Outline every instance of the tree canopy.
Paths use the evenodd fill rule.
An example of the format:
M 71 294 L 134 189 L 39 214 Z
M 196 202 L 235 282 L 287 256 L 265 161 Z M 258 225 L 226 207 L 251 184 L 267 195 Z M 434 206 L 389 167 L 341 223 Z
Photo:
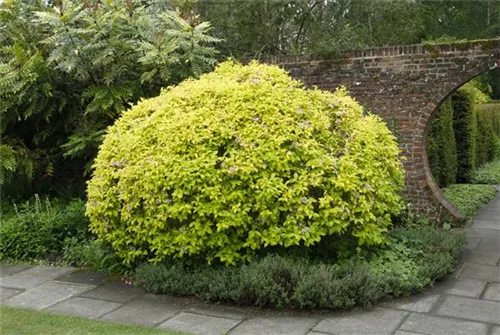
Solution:
M 214 65 L 216 51 L 213 46 L 219 40 L 207 34 L 211 26 L 206 22 L 194 22 L 183 18 L 177 11 L 163 10 L 152 1 L 52 1 L 29 1 L 11 0 L 0 3 L 0 85 L 1 145 L 0 183 L 8 194 L 22 194 L 26 185 L 30 190 L 31 180 L 37 180 L 37 186 L 43 188 L 41 181 L 51 181 L 51 187 L 67 188 L 69 179 L 82 180 L 83 173 L 89 169 L 106 128 L 127 108 L 141 98 L 157 95 L 162 87 L 177 83 L 188 77 L 200 75 Z

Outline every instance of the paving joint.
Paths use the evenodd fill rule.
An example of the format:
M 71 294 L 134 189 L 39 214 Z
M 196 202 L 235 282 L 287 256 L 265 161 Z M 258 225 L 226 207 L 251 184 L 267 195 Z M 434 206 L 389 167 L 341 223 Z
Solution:
M 393 332 L 394 335 L 398 330 L 400 330 L 403 325 L 411 314 L 411 312 L 409 313 L 403 317 L 401 321 Z M 436 302 L 435 306 L 437 304 Z M 439 300 L 438 301 L 439 303 Z

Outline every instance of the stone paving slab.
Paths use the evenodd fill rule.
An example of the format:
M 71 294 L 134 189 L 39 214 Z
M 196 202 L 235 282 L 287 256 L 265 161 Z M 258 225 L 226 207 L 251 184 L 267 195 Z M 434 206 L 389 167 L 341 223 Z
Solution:
M 404 322 L 400 329 L 404 331 L 411 331 L 416 333 L 432 335 L 486 335 L 488 328 L 486 324 L 475 322 L 459 320 L 448 318 L 437 317 L 423 314 L 412 313 Z
M 75 297 L 68 300 L 63 301 L 45 309 L 47 311 L 64 314 L 73 315 L 90 318 L 98 318 L 111 311 L 120 307 L 122 305 L 119 303 L 110 302 L 79 297 Z
M 475 221 L 493 221 L 497 220 L 497 219 L 500 214 L 498 211 L 490 209 L 491 210 L 485 209 L 485 211 L 475 217 Z
M 424 334 L 422 333 L 418 333 L 401 330 L 397 330 L 399 331 L 396 331 L 395 335 L 422 335 Z M 425 334 L 423 335 L 428 335 L 429 334 Z
M 393 334 L 403 320 L 408 314 L 408 312 L 381 308 L 377 308 L 373 310 L 364 312 L 351 313 L 347 313 L 343 316 L 328 318 L 323 320 L 312 329 L 315 331 L 321 332 L 329 334 L 342 335 L 388 335 Z
M 487 238 L 500 239 L 500 230 L 482 229 L 467 228 L 466 231 L 467 236 L 479 238 Z M 499 216 L 500 218 L 500 214 L 499 212 Z
M 9 276 L 0 279 L 0 286 L 15 288 L 26 289 L 32 288 L 52 280 L 63 274 L 68 273 L 75 270 L 72 268 L 52 267 L 48 266 L 38 266 L 36 267 L 30 268 Z
M 492 330 L 491 335 L 500 335 L 500 327 L 494 327 Z
M 458 278 L 467 278 L 493 282 L 500 282 L 500 267 L 478 264 L 467 263 L 460 273 Z
M 486 299 L 491 300 L 500 301 L 500 284 L 498 283 L 489 283 L 484 294 L 483 298 Z
M 500 226 L 497 221 L 496 223 L 494 220 L 475 220 L 473 227 L 476 229 L 485 229 L 500 230 Z M 491 214 L 494 215 L 498 215 L 496 214 Z
M 44 309 L 59 302 L 79 294 L 94 287 L 93 286 L 81 284 L 76 284 L 57 282 L 49 282 L 42 285 L 19 294 L 4 301 L 4 304 L 12 307 L 31 308 L 39 310 Z
M 468 297 L 479 298 L 484 289 L 487 282 L 474 279 L 459 279 L 451 282 L 451 283 L 445 291 L 446 294 L 450 294 L 455 295 Z
M 86 292 L 81 296 L 83 297 L 107 301 L 122 303 L 128 302 L 136 298 L 142 297 L 145 293 L 142 289 L 128 285 L 122 282 L 112 282 L 99 286 L 92 290 Z
M 103 273 L 94 272 L 90 271 L 77 271 L 79 270 L 73 272 L 64 274 L 56 278 L 55 280 L 66 282 L 86 284 L 93 285 L 98 285 L 106 283 L 106 275 Z
M 196 307 L 186 308 L 184 311 L 189 313 L 200 314 L 219 317 L 229 318 L 237 320 L 242 320 L 246 318 L 246 314 L 242 312 L 236 311 L 234 309 L 221 306 L 212 305 L 208 307 Z
M 203 315 L 181 312 L 158 326 L 158 328 L 162 328 L 175 331 L 179 331 L 191 333 L 197 335 L 219 335 L 228 333 L 231 329 L 242 321 L 236 320 Z
M 231 335 L 258 335 L 262 334 L 271 335 L 306 335 L 318 321 L 318 319 L 310 318 L 288 317 L 256 317 L 242 322 L 229 333 Z
M 462 256 L 462 260 L 467 263 L 480 264 L 495 266 L 497 265 L 500 258 L 500 252 L 494 252 L 474 250 L 465 250 Z
M 135 300 L 105 315 L 102 319 L 105 320 L 121 323 L 134 324 L 138 324 L 146 326 L 155 326 L 163 322 L 178 313 L 182 307 L 166 303 L 157 297 L 155 296 L 148 295 L 137 300 Z
M 481 238 L 481 240 L 476 248 L 476 250 L 481 251 L 493 252 L 500 253 L 500 239 L 488 238 Z
M 476 248 L 479 244 L 481 240 L 481 238 L 479 237 L 474 237 L 466 236 L 466 242 L 464 246 L 465 249 L 472 250 Z
M 429 312 L 439 299 L 441 295 L 435 294 L 432 295 L 416 296 L 403 299 L 397 299 L 397 301 L 389 303 L 385 306 L 387 307 L 406 310 L 411 311 L 423 313 L 425 312 Z
M 24 291 L 20 289 L 16 289 L 0 287 L 0 301 L 7 299 L 22 292 Z
M 500 302 L 481 300 L 469 298 L 453 296 L 446 296 L 443 302 L 437 310 L 437 314 L 464 319 L 495 324 L 500 324 Z
M 23 264 L 0 264 L 0 278 L 3 278 L 20 272 L 28 269 L 32 267 L 31 266 Z

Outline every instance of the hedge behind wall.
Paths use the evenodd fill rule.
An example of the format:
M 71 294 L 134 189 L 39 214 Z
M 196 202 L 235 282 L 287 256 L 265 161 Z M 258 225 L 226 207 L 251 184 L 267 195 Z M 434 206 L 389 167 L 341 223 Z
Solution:
M 445 187 L 454 183 L 466 183 L 470 181 L 470 177 L 476 168 L 497 158 L 500 144 L 500 102 L 496 102 L 484 104 L 475 104 L 475 92 L 467 87 L 463 87 L 454 93 L 442 103 L 436 116 L 431 122 L 427 139 L 427 153 L 429 162 L 434 178 L 440 187 Z
M 500 100 L 497 100 L 490 103 L 478 105 L 475 106 L 478 114 L 484 116 L 488 121 L 492 128 L 493 132 L 496 136 L 500 137 Z
M 493 130 L 493 127 L 488 113 L 484 113 L 479 110 L 475 107 L 476 108 L 478 131 L 477 130 L 476 161 L 476 166 L 480 166 L 494 159 L 495 134 Z
M 436 181 L 441 188 L 456 182 L 457 168 L 457 151 L 453 123 L 453 112 L 451 96 L 441 104 L 439 112 L 431 123 L 428 135 L 427 148 L 427 152 L 430 166 Z
M 470 177 L 475 170 L 477 159 L 476 155 L 477 153 L 477 118 L 476 111 L 473 107 L 473 97 L 470 91 L 459 89 L 452 95 L 453 117 L 453 124 L 455 133 L 457 152 L 457 174 L 456 178 L 458 183 L 467 183 L 470 179 Z

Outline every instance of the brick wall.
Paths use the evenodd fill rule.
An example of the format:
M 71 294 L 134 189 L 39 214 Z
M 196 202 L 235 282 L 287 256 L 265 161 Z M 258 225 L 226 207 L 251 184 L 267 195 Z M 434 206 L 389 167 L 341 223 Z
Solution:
M 346 86 L 352 95 L 366 108 L 379 115 L 387 122 L 389 127 L 398 133 L 402 152 L 406 158 L 404 165 L 406 172 L 406 187 L 405 194 L 418 212 L 439 219 L 450 217 L 456 220 L 464 220 L 463 215 L 445 199 L 433 178 L 427 161 L 425 140 L 428 124 L 440 103 L 454 90 L 477 75 L 500 66 L 500 39 L 433 45 L 414 45 L 398 46 L 349 52 L 337 57 L 298 56 L 272 57 L 260 60 L 263 62 L 277 64 L 289 71 L 292 76 L 303 81 L 306 85 L 332 91 L 341 85 Z

